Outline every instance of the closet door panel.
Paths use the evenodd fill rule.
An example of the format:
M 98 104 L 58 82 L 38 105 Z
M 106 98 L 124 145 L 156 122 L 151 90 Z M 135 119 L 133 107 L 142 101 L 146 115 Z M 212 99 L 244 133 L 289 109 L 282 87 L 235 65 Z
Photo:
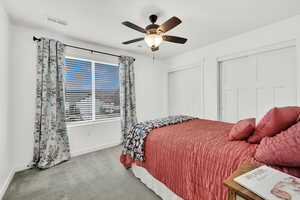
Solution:
M 227 89 L 228 88 L 246 88 L 253 83 L 256 79 L 256 70 L 255 68 L 256 62 L 255 58 L 251 57 L 245 57 L 247 58 L 242 58 L 234 60 L 229 61 L 222 64 L 222 73 L 223 71 L 222 80 L 223 88 Z
M 223 118 L 225 122 L 229 122 L 236 121 L 238 120 L 238 116 L 237 101 L 237 97 L 236 99 L 237 94 L 237 90 L 231 89 L 225 89 L 227 90 L 223 90 L 222 103 L 222 111 L 223 109 L 222 116 L 222 120 Z
M 251 88 L 239 88 L 238 91 L 238 115 L 237 120 L 242 119 L 253 117 L 256 117 L 256 90 Z
M 274 90 L 274 97 L 275 105 L 278 106 L 283 106 L 296 105 L 297 103 L 297 94 L 295 93 L 296 89 L 295 87 L 275 87 Z
M 296 47 L 289 47 L 240 58 L 222 62 L 221 65 L 221 120 L 224 121 L 235 122 L 241 119 L 252 117 L 256 117 L 258 122 L 263 117 L 268 110 L 275 106 L 292 106 L 297 104 L 297 76 L 296 53 Z M 238 109 L 232 110 L 235 103 Z M 229 94 L 229 90 L 238 91 Z M 233 95 L 232 97 L 228 97 L 228 95 Z
M 265 113 L 273 107 L 274 107 L 274 101 L 273 92 L 273 88 L 269 88 L 265 87 L 263 88 L 257 88 L 256 90 L 257 108 L 256 107 L 257 113 L 257 123 L 265 114 Z
M 265 53 L 258 55 L 257 56 L 258 81 L 267 84 L 278 85 L 295 84 L 296 78 L 295 74 L 296 70 L 296 50 L 293 46 L 293 48 L 287 48 L 273 51 Z
M 221 108 L 222 112 L 221 117 L 222 120 L 228 122 L 235 122 L 242 118 L 256 115 L 255 106 L 256 108 L 255 99 L 255 90 L 253 90 L 253 85 L 256 81 L 256 58 L 252 57 L 246 57 L 228 61 L 221 64 L 221 86 L 223 94 L 221 98 Z
M 202 68 L 200 67 L 188 68 L 190 69 L 181 70 L 169 73 L 168 77 L 169 91 L 169 115 L 175 115 L 182 114 L 201 117 L 203 113 L 202 108 L 202 87 L 203 89 L 202 80 Z

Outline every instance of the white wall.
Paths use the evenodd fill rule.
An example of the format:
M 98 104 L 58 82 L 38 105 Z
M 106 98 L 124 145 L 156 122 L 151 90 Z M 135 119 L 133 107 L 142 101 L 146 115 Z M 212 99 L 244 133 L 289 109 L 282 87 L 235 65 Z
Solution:
M 167 113 L 167 67 L 163 64 L 157 61 L 153 64 L 152 59 L 144 56 L 136 55 L 97 45 L 93 45 L 88 43 L 57 34 L 34 28 L 25 27 L 18 25 L 13 25 L 12 28 L 12 65 L 10 71 L 10 80 L 11 88 L 10 103 L 12 120 L 10 124 L 14 138 L 14 160 L 15 166 L 19 169 L 23 168 L 32 160 L 33 142 L 33 135 L 35 106 L 36 60 L 36 43 L 32 41 L 32 36 L 43 36 L 58 39 L 66 43 L 118 54 L 130 55 L 136 58 L 135 66 L 136 76 L 136 89 L 137 109 L 138 119 L 142 120 L 165 116 Z M 90 125 L 71 127 L 68 128 L 71 148 L 71 152 L 75 155 L 102 147 L 120 142 L 120 120 L 113 120 L 106 122 Z M 110 63 L 118 63 L 116 58 L 96 54 L 92 55 L 88 52 L 72 49 L 67 49 L 67 55 L 71 56 L 97 60 Z
M 10 33 L 9 20 L 2 6 L 0 1 L 0 89 L 1 93 L 0 98 L 0 200 L 7 186 L 10 177 L 9 176 L 13 168 L 12 161 L 11 133 L 9 132 L 8 121 L 8 71 L 9 65 L 8 61 L 9 41 L 10 40 L 9 33 Z
M 300 15 L 274 24 L 272 24 L 256 30 L 233 37 L 229 39 L 218 42 L 199 49 L 194 50 L 165 60 L 169 65 L 171 70 L 179 69 L 184 67 L 198 65 L 202 63 L 204 67 L 204 80 L 202 80 L 204 84 L 204 105 L 203 118 L 214 119 L 214 120 L 218 119 L 218 61 L 217 63 L 218 58 L 229 55 L 260 48 L 278 43 L 296 39 L 297 47 L 297 51 L 298 69 L 300 69 L 300 64 L 299 60 L 300 56 Z M 298 92 L 298 105 L 300 98 L 300 92 Z M 299 83 L 300 78 L 298 78 L 298 87 Z

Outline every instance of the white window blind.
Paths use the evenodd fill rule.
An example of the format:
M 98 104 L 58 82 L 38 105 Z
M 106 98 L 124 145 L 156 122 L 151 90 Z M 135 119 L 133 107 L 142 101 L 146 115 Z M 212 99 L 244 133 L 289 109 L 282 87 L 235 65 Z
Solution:
M 116 117 L 120 116 L 120 109 L 119 86 L 119 67 L 100 63 L 95 63 L 95 99 L 96 115 L 96 119 L 98 119 L 110 117 Z
M 66 122 L 85 121 L 91 121 L 99 119 L 111 118 L 120 116 L 119 84 L 119 66 L 87 60 L 83 60 L 74 58 L 66 58 L 65 63 L 65 82 L 66 114 Z

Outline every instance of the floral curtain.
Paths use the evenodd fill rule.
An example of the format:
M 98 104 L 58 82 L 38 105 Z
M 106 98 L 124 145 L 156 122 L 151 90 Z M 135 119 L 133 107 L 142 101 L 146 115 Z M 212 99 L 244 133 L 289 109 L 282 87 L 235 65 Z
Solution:
M 120 68 L 119 70 L 120 74 L 120 101 L 121 123 L 122 139 L 124 140 L 128 134 L 132 126 L 137 123 L 136 108 L 135 90 L 134 63 L 134 58 L 126 56 L 121 56 L 119 60 L 119 64 Z
M 63 43 L 50 39 L 42 38 L 38 43 L 37 75 L 36 98 L 36 110 L 34 138 L 34 152 L 33 161 L 31 166 L 43 169 L 51 167 L 62 162 L 70 159 L 70 154 L 69 141 L 66 128 L 65 117 L 64 99 L 63 78 L 64 54 L 65 47 Z

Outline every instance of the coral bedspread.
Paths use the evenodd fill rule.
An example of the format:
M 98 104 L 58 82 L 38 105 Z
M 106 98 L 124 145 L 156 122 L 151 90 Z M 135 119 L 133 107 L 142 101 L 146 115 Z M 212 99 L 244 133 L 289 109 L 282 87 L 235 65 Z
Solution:
M 257 144 L 250 144 L 244 141 L 228 141 L 228 135 L 230 130 L 234 124 L 207 120 L 198 119 L 182 123 L 152 130 L 145 140 L 145 162 L 134 161 L 129 156 L 121 155 L 121 161 L 125 167 L 129 168 L 133 162 L 140 166 L 144 167 L 151 175 L 164 184 L 183 199 L 194 200 L 226 200 L 227 189 L 223 186 L 223 181 L 236 169 L 242 164 L 247 161 L 258 164 L 253 158 Z M 300 177 L 300 169 L 290 168 L 280 169 Z

